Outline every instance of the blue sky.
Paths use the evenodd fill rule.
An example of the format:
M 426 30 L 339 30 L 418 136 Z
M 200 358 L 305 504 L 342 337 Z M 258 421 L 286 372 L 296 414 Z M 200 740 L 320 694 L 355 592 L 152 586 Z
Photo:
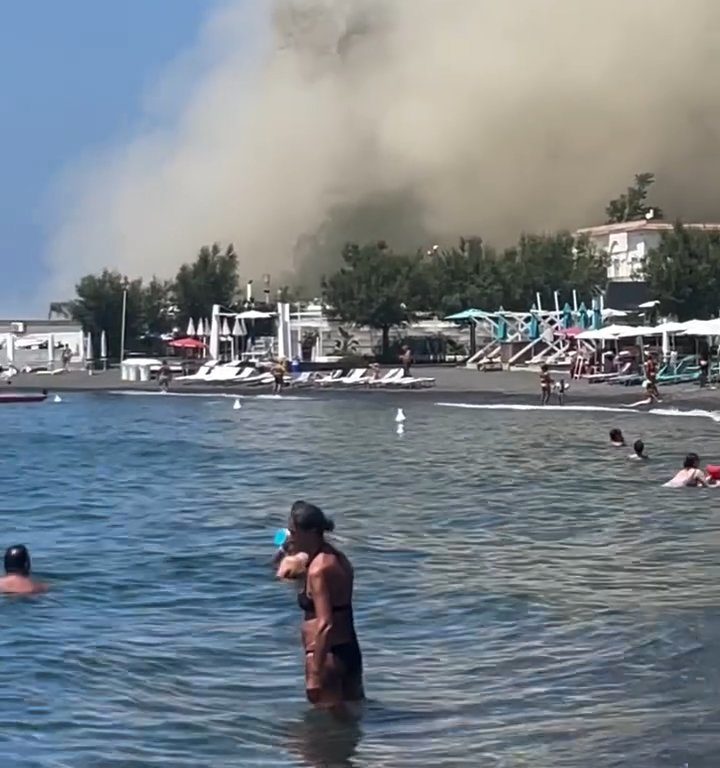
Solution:
M 143 96 L 173 61 L 193 45 L 203 21 L 217 4 L 216 0 L 2 0 L 0 7 L 0 167 L 4 179 L 0 193 L 0 318 L 25 317 L 46 313 L 48 307 L 33 305 L 34 290 L 44 273 L 43 250 L 50 226 L 48 199 L 55 179 L 71 164 L 86 153 L 131 133 L 143 116 Z

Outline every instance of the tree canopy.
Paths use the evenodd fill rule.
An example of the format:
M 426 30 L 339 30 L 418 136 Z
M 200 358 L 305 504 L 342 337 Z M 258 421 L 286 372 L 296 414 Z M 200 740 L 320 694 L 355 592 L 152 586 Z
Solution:
M 635 183 L 617 198 L 611 200 L 606 208 L 607 223 L 611 224 L 646 219 L 644 218 L 662 219 L 664 214 L 660 207 L 648 205 L 647 200 L 649 190 L 656 180 L 653 173 L 645 172 L 635 175 Z
M 677 223 L 671 232 L 663 233 L 658 247 L 650 251 L 646 258 L 644 268 L 646 278 L 663 312 L 677 316 L 681 320 L 718 316 L 720 308 L 720 233 L 689 228 Z

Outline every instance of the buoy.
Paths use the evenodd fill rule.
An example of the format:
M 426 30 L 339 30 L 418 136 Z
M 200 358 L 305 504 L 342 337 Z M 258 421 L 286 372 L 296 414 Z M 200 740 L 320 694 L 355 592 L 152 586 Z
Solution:
M 406 417 L 404 413 L 402 408 L 398 408 L 397 413 L 395 419 L 396 423 L 401 424 L 406 421 Z
M 402 423 L 398 423 L 396 432 L 397 432 L 398 435 L 403 435 L 404 433 L 404 426 Z
M 234 402 L 233 408 L 234 410 L 238 410 L 242 408 L 241 403 L 239 399 L 237 397 Z
M 54 403 L 61 403 L 62 401 L 61 397 L 57 394 L 56 394 L 53 400 Z

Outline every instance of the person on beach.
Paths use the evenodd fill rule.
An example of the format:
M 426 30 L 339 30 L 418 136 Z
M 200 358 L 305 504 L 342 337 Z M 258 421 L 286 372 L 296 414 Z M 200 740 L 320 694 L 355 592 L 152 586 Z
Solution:
M 648 355 L 644 368 L 646 385 L 645 388 L 649 398 L 649 402 L 661 402 L 657 385 L 657 366 L 653 355 Z
M 413 357 L 412 352 L 408 346 L 404 346 L 402 350 L 401 361 L 402 366 L 403 370 L 403 377 L 406 378 L 411 376 L 411 368 L 414 361 Z
M 284 380 L 286 369 L 283 359 L 277 361 L 272 367 L 271 371 L 273 378 L 273 394 L 279 394 L 282 392 L 284 385 Z
M 172 372 L 167 360 L 163 360 L 161 366 L 158 371 L 158 383 L 162 392 L 167 392 L 169 389 L 170 383 L 172 379 Z
M 709 380 L 709 355 L 706 349 L 700 354 L 699 365 L 699 386 L 702 388 L 706 388 Z
M 64 371 L 68 371 L 70 362 L 72 358 L 72 352 L 68 344 L 65 345 L 61 353 L 61 360 L 62 366 Z
M 541 405 L 545 405 L 549 402 L 553 384 L 547 364 L 542 364 L 540 375 L 541 397 Z
M 645 451 L 645 446 L 642 440 L 639 439 L 634 442 L 633 447 L 633 454 L 629 455 L 629 459 L 634 460 L 646 460 L 649 458 Z
M 671 480 L 664 484 L 664 487 L 696 487 L 701 486 L 706 487 L 710 485 L 710 481 L 704 472 L 700 468 L 700 459 L 697 453 L 689 453 L 684 460 L 683 467 Z
M 610 442 L 613 447 L 624 447 L 626 444 L 624 437 L 620 429 L 616 428 L 612 428 L 609 433 Z
M 25 545 L 16 545 L 8 548 L 5 552 L 4 561 L 5 576 L 0 578 L 0 592 L 7 594 L 26 595 L 44 593 L 49 589 L 46 585 L 31 578 L 31 562 L 29 553 Z
M 334 529 L 333 521 L 327 518 L 320 507 L 298 500 L 292 505 L 288 527 L 290 535 L 287 545 L 288 555 L 282 558 L 276 573 L 279 579 L 300 579 L 301 590 L 298 594 L 298 604 L 304 615 L 301 634 L 305 653 L 305 677 L 307 698 L 314 706 L 325 708 L 337 707 L 364 700 L 363 671 L 362 656 L 354 624 L 352 602 L 354 575 L 353 567 L 345 555 L 325 540 L 324 535 Z
M 558 404 L 563 406 L 565 399 L 565 395 L 569 388 L 569 386 L 564 378 L 562 378 L 552 386 L 555 391 L 557 396 Z

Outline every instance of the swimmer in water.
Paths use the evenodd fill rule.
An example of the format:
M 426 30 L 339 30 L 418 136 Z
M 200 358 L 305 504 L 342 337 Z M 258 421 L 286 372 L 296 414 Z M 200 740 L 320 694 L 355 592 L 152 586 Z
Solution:
M 705 473 L 700 468 L 700 457 L 695 453 L 689 453 L 684 460 L 683 467 L 671 480 L 664 484 L 664 487 L 695 487 L 699 486 L 708 487 L 710 483 Z
M 31 578 L 31 562 L 29 553 L 25 545 L 16 545 L 8 548 L 5 553 L 4 560 L 5 576 L 0 579 L 0 592 L 8 594 L 36 594 L 46 592 L 48 588 L 45 584 L 38 582 Z
M 290 532 L 289 551 L 296 554 L 291 554 L 281 560 L 277 573 L 279 578 L 303 578 L 303 586 L 298 595 L 298 603 L 304 614 L 302 626 L 302 639 L 305 652 L 305 674 L 307 699 L 315 706 L 329 708 L 362 701 L 364 697 L 362 656 L 354 626 L 352 600 L 354 574 L 352 565 L 345 555 L 325 540 L 324 533 L 333 531 L 334 525 L 317 506 L 298 500 L 292 505 L 288 528 Z
M 610 442 L 613 447 L 625 447 L 626 443 L 623 435 L 620 429 L 616 428 L 612 428 L 609 433 Z
M 645 446 L 642 440 L 639 439 L 634 442 L 633 447 L 634 453 L 629 456 L 629 459 L 636 460 L 646 460 L 649 458 L 645 451 Z

